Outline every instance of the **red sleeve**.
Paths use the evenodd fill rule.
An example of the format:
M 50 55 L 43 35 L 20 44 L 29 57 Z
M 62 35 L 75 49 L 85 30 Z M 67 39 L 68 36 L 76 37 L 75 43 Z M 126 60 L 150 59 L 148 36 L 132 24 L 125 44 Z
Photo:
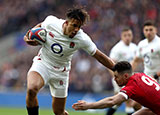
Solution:
M 136 93 L 136 87 L 137 87 L 135 83 L 136 82 L 131 81 L 129 82 L 128 82 L 126 86 L 121 89 L 120 92 L 122 92 L 126 94 L 126 96 L 127 94 L 129 98 L 131 98 L 133 94 L 134 96 Z

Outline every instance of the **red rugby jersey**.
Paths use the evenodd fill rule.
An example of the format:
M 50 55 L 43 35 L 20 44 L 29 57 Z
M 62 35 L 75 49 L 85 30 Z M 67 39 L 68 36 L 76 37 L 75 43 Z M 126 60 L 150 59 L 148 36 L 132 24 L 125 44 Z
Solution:
M 124 88 L 122 88 L 120 92 L 121 92 L 125 93 L 128 97 L 129 98 L 130 98 L 138 102 L 144 106 L 148 108 L 154 112 L 158 115 L 160 115 L 160 86 L 155 80 L 143 73 L 135 73 L 134 75 L 129 78 L 128 82 Z

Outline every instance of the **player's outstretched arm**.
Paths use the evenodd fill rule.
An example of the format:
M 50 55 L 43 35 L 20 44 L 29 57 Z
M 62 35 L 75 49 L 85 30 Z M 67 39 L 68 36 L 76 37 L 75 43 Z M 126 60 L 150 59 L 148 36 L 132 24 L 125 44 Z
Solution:
M 99 50 L 97 49 L 96 53 L 92 56 L 95 58 L 106 67 L 110 69 L 112 69 L 115 64 L 113 60 L 107 56 Z
M 125 101 L 126 101 L 126 99 L 123 95 L 119 94 L 115 95 L 111 97 L 108 97 L 98 101 L 97 102 L 89 103 L 85 101 L 81 100 L 76 103 L 75 102 L 72 106 L 73 109 L 77 110 L 81 110 L 94 109 L 102 109 L 106 108 L 111 107 L 114 105 L 120 104 Z
M 27 32 L 24 36 L 24 38 L 23 38 L 26 43 L 30 45 L 35 46 L 40 45 L 37 41 L 33 40 L 30 40 L 29 37 L 29 31 L 27 31 Z M 32 28 L 36 28 L 41 27 L 41 23 L 38 24 Z

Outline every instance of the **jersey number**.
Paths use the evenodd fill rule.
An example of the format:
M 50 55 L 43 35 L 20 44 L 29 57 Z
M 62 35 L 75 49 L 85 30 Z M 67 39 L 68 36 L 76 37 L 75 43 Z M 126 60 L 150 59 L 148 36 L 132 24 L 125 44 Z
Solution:
M 160 86 L 155 82 L 151 80 L 147 77 L 146 76 L 142 76 L 141 78 L 144 83 L 150 86 L 154 85 L 153 84 L 157 87 L 155 88 L 158 92 L 160 90 Z

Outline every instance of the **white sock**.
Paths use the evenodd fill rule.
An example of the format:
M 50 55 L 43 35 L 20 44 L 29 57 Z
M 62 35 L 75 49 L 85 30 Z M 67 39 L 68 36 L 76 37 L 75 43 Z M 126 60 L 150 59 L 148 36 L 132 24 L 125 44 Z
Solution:
M 134 111 L 133 107 L 126 107 L 125 110 L 126 113 L 133 113 Z

